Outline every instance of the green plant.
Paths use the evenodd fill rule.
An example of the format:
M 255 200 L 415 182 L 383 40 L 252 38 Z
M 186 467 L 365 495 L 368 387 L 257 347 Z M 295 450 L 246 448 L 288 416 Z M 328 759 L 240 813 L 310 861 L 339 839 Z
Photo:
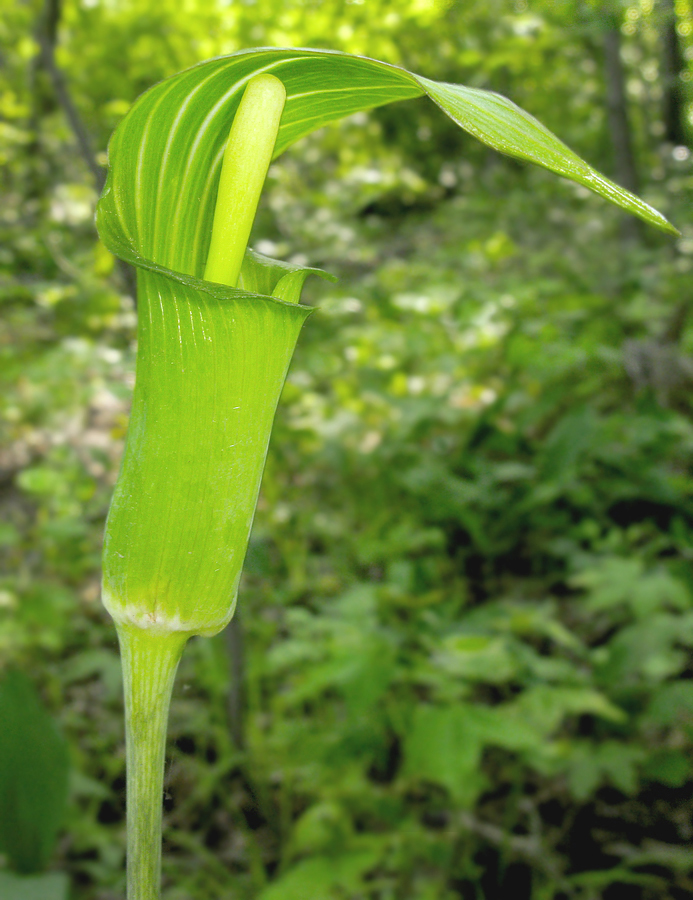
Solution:
M 67 893 L 67 880 L 64 875 L 42 874 L 52 854 L 58 831 L 64 819 L 68 789 L 69 759 L 65 741 L 44 709 L 30 681 L 20 672 L 10 671 L 0 684 L 0 719 L 2 726 L 0 737 L 0 808 L 4 812 L 0 818 L 0 850 L 7 858 L 16 874 L 0 873 L 0 896 L 9 900 L 36 897 L 64 900 Z
M 271 260 L 245 248 L 269 158 L 320 126 L 354 112 L 426 94 L 461 127 L 494 148 L 574 180 L 665 231 L 676 232 L 660 214 L 589 167 L 528 114 L 496 94 L 430 80 L 379 62 L 344 54 L 305 50 L 260 50 L 209 61 L 156 85 L 137 102 L 111 139 L 109 176 L 98 210 L 98 226 L 106 247 L 138 269 L 139 316 L 137 378 L 126 453 L 110 510 L 104 548 L 103 601 L 116 622 L 122 652 L 126 698 L 128 777 L 128 895 L 131 900 L 153 900 L 159 894 L 161 791 L 168 703 L 178 661 L 189 636 L 216 634 L 232 616 L 276 406 L 299 332 L 311 309 L 299 305 L 303 282 L 315 270 Z M 248 90 L 225 154 L 226 130 L 247 84 Z M 253 141 L 257 127 L 242 125 L 244 117 L 269 124 L 258 144 Z M 247 184 L 250 176 L 254 187 L 232 213 L 239 184 Z M 227 180 L 225 158 L 238 168 Z M 253 97 L 264 88 L 270 97 Z

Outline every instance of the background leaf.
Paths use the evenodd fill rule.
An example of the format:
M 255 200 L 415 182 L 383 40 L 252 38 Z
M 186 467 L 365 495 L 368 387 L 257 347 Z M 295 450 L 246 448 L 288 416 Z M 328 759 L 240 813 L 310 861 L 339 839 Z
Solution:
M 47 714 L 27 677 L 19 672 L 9 672 L 0 686 L 0 838 L 0 850 L 7 854 L 11 865 L 20 873 L 28 874 L 41 871 L 48 863 L 58 831 L 63 822 L 67 793 L 69 762 L 66 743 Z
M 67 900 L 69 886 L 67 876 L 59 873 L 52 873 L 36 876 L 19 876 L 0 871 L 0 897 L 4 900 Z

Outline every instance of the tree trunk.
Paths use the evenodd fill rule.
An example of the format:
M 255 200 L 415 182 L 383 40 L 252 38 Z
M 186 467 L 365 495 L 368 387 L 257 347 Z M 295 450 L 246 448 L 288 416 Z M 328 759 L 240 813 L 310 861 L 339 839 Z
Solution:
M 665 140 L 676 145 L 686 144 L 684 121 L 684 103 L 683 88 L 680 75 L 684 67 L 683 58 L 676 28 L 677 21 L 674 0 L 660 0 L 660 9 L 662 16 L 662 65 L 664 134 Z
M 614 151 L 614 175 L 617 182 L 635 194 L 638 190 L 638 182 L 633 147 L 632 134 L 628 114 L 624 71 L 620 53 L 621 43 L 619 26 L 609 26 L 604 35 L 604 50 L 606 93 L 608 123 Z
M 57 33 L 62 11 L 61 0 L 46 0 L 40 25 L 37 34 L 41 57 L 41 64 L 49 78 L 58 101 L 69 123 L 81 154 L 93 176 L 99 193 L 103 188 L 105 180 L 104 170 L 97 164 L 92 150 L 90 138 L 73 101 L 65 79 L 55 60 L 55 49 L 57 42 Z
M 96 161 L 89 134 L 73 101 L 69 87 L 55 59 L 55 51 L 58 41 L 58 33 L 62 12 L 62 0 L 46 0 L 37 24 L 35 35 L 38 46 L 38 51 L 32 65 L 31 77 L 34 89 L 34 107 L 32 113 L 33 146 L 38 153 L 40 145 L 39 135 L 42 103 L 40 83 L 42 74 L 46 76 L 56 100 L 66 116 L 81 155 L 94 179 L 97 193 L 101 193 L 105 183 L 105 171 Z M 133 269 L 121 260 L 116 260 L 116 268 L 120 275 L 125 289 L 132 297 L 136 307 L 136 277 Z
M 608 126 L 614 153 L 614 180 L 633 193 L 638 193 L 638 178 L 633 147 L 632 132 L 628 112 L 624 70 L 621 55 L 621 37 L 618 22 L 609 23 L 604 34 L 604 67 Z M 629 216 L 623 220 L 622 231 L 623 237 L 628 240 L 636 238 L 640 233 L 640 222 Z

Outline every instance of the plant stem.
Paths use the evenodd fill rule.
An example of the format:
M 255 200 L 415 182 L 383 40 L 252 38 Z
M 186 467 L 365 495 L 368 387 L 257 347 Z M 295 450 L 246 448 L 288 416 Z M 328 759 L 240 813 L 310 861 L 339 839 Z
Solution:
M 176 671 L 185 644 L 189 635 L 181 632 L 157 633 L 135 627 L 118 624 L 124 679 L 126 735 L 127 803 L 127 900 L 159 900 L 160 894 L 162 809 L 165 748 L 169 704 Z
M 124 677 L 126 729 L 127 805 L 127 900 L 160 900 L 162 802 L 164 765 L 168 712 L 176 670 L 189 634 L 120 624 L 118 628 Z M 251 79 L 242 98 L 229 135 L 223 161 L 208 258 L 204 278 L 234 287 L 237 283 L 260 196 L 274 149 L 286 97 L 283 83 L 273 76 L 264 74 Z
M 274 149 L 287 93 L 281 81 L 270 74 L 260 74 L 249 81 L 232 124 L 224 155 L 212 230 L 211 242 L 204 276 L 205 280 L 236 286 L 257 207 Z

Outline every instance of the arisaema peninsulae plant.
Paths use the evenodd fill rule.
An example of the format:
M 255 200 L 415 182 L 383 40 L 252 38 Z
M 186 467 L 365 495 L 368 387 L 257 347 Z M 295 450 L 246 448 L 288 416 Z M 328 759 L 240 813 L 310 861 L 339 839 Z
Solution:
M 214 635 L 232 619 L 275 411 L 299 333 L 311 311 L 300 303 L 305 278 L 321 272 L 266 258 L 246 246 L 269 162 L 300 138 L 326 124 L 359 111 L 410 98 L 427 97 L 464 130 L 500 152 L 535 163 L 587 187 L 649 223 L 673 234 L 677 231 L 657 211 L 595 171 L 531 116 L 498 94 L 432 80 L 379 61 L 335 52 L 303 49 L 253 49 L 204 62 L 155 85 L 138 99 L 110 139 L 108 179 L 96 213 L 99 233 L 108 250 L 136 268 L 138 289 L 138 344 L 135 388 L 126 447 L 106 526 L 103 560 L 103 602 L 116 623 L 123 664 L 126 708 L 128 855 L 128 900 L 156 900 L 160 891 L 162 782 L 168 707 L 176 669 L 186 641 L 193 635 Z

